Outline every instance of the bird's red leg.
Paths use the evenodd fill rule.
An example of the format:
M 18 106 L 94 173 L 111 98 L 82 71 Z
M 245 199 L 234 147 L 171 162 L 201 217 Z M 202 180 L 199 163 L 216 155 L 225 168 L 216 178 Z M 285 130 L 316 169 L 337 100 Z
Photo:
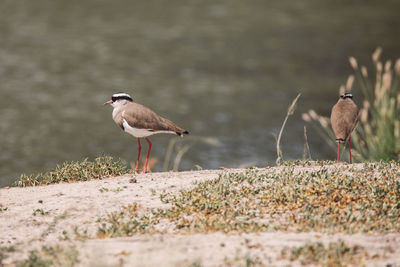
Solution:
M 149 145 L 149 147 L 145 163 L 144 170 L 143 168 L 143 173 L 146 173 L 148 164 L 148 160 L 150 155 L 151 147 L 152 149 L 152 144 L 148 138 L 146 136 L 146 139 Z
M 338 141 L 338 147 L 337 158 L 337 162 L 341 161 L 340 160 L 340 141 Z
M 351 164 L 352 164 L 352 160 L 351 149 L 351 137 L 349 137 L 348 141 L 349 149 L 350 163 Z
M 141 147 L 140 138 L 137 138 L 138 142 L 138 155 L 136 165 L 136 171 L 138 171 L 139 167 L 139 162 L 141 151 Z

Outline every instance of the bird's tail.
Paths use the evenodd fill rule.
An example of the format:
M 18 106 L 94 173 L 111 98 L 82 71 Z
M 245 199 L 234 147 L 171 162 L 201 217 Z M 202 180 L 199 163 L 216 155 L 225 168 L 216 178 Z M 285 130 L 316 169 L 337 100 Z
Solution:
M 177 132 L 175 133 L 179 136 L 188 135 L 189 133 L 189 132 L 185 130 L 181 132 Z

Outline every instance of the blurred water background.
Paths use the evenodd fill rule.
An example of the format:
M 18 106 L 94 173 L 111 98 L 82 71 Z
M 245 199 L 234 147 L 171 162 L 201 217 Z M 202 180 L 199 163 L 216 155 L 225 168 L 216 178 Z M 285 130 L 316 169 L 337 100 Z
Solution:
M 204 168 L 235 167 L 251 163 L 261 166 L 274 163 L 276 156 L 274 135 L 278 132 L 289 104 L 298 92 L 302 93 L 295 115 L 289 119 L 282 141 L 284 159 L 301 159 L 304 143 L 301 113 L 311 108 L 326 116 L 337 99 L 338 88 L 352 71 L 348 63 L 348 56 L 354 56 L 361 62 L 370 67 L 370 55 L 377 46 L 383 46 L 385 59 L 400 57 L 399 49 L 400 1 L 340 0 L 269 1 L 213 0 L 153 0 L 139 1 L 117 0 L 64 1 L 40 0 L 1 0 L 0 8 L 0 186 L 8 185 L 22 173 L 43 172 L 64 161 L 93 158 L 104 153 L 130 161 L 135 161 L 137 150 L 136 140 L 119 129 L 111 118 L 111 108 L 102 105 L 113 93 L 123 91 L 131 94 L 136 102 L 146 105 L 196 135 L 218 138 L 220 147 L 198 142 L 184 155 L 180 169 L 187 170 L 197 165 Z M 335 159 L 335 154 L 311 129 L 307 129 L 312 159 Z M 170 135 L 159 135 L 151 138 L 153 145 L 152 156 L 158 159 L 155 170 L 161 170 Z

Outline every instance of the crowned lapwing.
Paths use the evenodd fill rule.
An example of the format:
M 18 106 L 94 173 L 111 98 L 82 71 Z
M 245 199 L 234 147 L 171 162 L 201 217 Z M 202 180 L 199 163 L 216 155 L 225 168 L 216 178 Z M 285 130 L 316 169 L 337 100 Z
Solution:
M 349 93 L 344 93 L 346 94 L 341 95 L 337 103 L 333 106 L 331 114 L 331 122 L 334 133 L 336 137 L 336 141 L 338 145 L 337 161 L 339 162 L 340 158 L 340 143 L 348 142 L 349 148 L 350 163 L 352 163 L 351 148 L 351 134 L 356 126 L 358 121 L 359 111 L 357 105 L 352 101 L 353 96 Z
M 145 138 L 149 145 L 149 147 L 143 171 L 145 173 L 147 170 L 148 161 L 152 145 L 150 141 L 147 137 L 154 134 L 163 133 L 174 134 L 181 136 L 185 134 L 189 134 L 189 132 L 179 127 L 168 119 L 161 117 L 147 107 L 133 102 L 131 96 L 125 93 L 117 93 L 112 95 L 112 99 L 103 104 L 109 104 L 113 106 L 112 118 L 121 129 L 137 138 L 138 142 L 138 155 L 136 165 L 136 171 L 138 171 L 141 149 L 140 138 Z

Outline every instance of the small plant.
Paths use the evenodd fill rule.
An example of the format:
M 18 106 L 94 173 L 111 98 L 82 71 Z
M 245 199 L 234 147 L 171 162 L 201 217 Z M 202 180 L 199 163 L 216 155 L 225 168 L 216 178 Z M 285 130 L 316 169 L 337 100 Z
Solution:
M 203 167 L 197 164 L 196 164 L 193 166 L 194 170 L 199 171 L 203 170 Z
M 81 230 L 78 226 L 74 226 L 76 227 L 73 227 L 73 232 L 75 236 L 76 241 L 77 240 L 81 240 L 81 241 L 91 238 L 88 233 L 88 230 L 87 229 Z
M 187 267 L 200 267 L 204 265 L 202 265 L 200 260 L 197 260 L 193 262 Z
M 234 267 L 238 266 L 243 267 L 241 266 L 248 267 L 260 267 L 269 266 L 263 263 L 259 257 L 255 257 L 248 254 L 246 254 L 244 258 L 241 254 L 241 256 L 238 256 L 238 255 L 232 258 L 225 258 L 224 261 L 224 266 L 230 267 Z
M 282 125 L 278 136 L 276 139 L 276 143 L 277 157 L 276 164 L 280 164 L 283 159 L 283 156 L 282 151 L 280 147 L 280 142 L 283 131 L 289 117 L 294 114 L 295 108 L 296 110 L 296 104 L 298 100 L 301 95 L 301 93 L 300 92 L 294 100 L 293 100 L 291 104 L 288 108 L 286 116 Z
M 257 258 L 254 258 L 249 255 L 246 255 L 245 262 L 245 266 L 248 267 L 259 266 L 263 266 L 262 262 Z
M 116 193 L 123 191 L 123 189 L 119 187 L 116 188 L 110 190 L 113 192 Z
M 0 212 L 7 211 L 8 209 L 9 208 L 0 206 Z
M 122 236 L 131 236 L 135 234 L 149 232 L 153 225 L 154 225 L 158 222 L 153 222 L 149 216 L 142 215 L 144 216 L 139 215 L 137 211 L 139 206 L 135 203 L 132 204 L 123 207 L 121 211 L 109 214 L 107 219 L 101 225 L 98 229 L 97 238 L 119 237 Z
M 11 246 L 7 247 L 0 247 L 0 266 L 3 266 L 3 262 L 7 257 L 8 259 L 8 254 L 12 252 L 15 252 L 16 250 L 14 246 Z
M 107 192 L 110 190 L 107 188 L 103 187 L 98 190 L 102 193 Z
M 62 247 L 57 245 L 53 247 L 44 246 L 39 250 L 33 250 L 29 251 L 29 257 L 25 260 L 18 262 L 17 266 L 21 267 L 40 266 L 73 266 L 79 262 L 78 258 L 79 254 L 77 250 L 73 247 Z
M 150 188 L 150 191 L 152 196 L 156 195 L 156 190 L 152 188 Z
M 111 191 L 112 192 L 113 192 L 117 193 L 122 191 L 123 189 L 119 187 L 112 189 L 107 188 L 103 187 L 98 190 L 102 193 Z
M 357 79 L 363 98 L 355 96 L 355 102 L 362 103 L 360 112 L 360 116 L 358 125 L 351 136 L 355 150 L 354 156 L 359 160 L 382 160 L 389 161 L 393 159 L 399 159 L 400 151 L 400 60 L 399 58 L 393 66 L 391 61 L 386 61 L 384 65 L 380 60 L 381 48 L 377 48 L 372 57 L 373 63 L 375 68 L 373 77 L 370 77 L 365 66 L 359 66 L 355 58 L 350 57 L 350 63 L 355 72 L 355 75 L 350 75 L 347 81 L 346 85 L 342 85 L 339 90 L 340 95 L 347 91 L 351 91 L 355 77 Z M 304 121 L 312 123 L 331 147 L 335 150 L 335 137 L 331 128 L 329 118 L 317 114 L 313 109 L 302 115 Z
M 26 175 L 24 174 L 13 184 L 21 187 L 44 185 L 66 182 L 86 181 L 96 179 L 100 179 L 112 176 L 122 175 L 127 173 L 126 167 L 122 163 L 120 159 L 116 161 L 111 157 L 105 156 L 97 158 L 93 161 L 86 159 L 80 162 L 66 162 L 61 165 L 59 165 L 52 171 L 46 173 L 42 173 L 34 175 Z
M 70 239 L 70 238 L 67 231 L 64 230 L 62 233 L 62 236 L 60 236 L 59 235 L 58 240 L 63 241 L 69 241 Z
M 290 249 L 289 257 L 290 261 L 299 261 L 303 265 L 307 265 L 314 264 L 312 265 L 331 266 L 340 266 L 357 265 L 359 266 L 365 264 L 365 260 L 369 259 L 368 253 L 366 251 L 364 247 L 357 245 L 351 246 L 347 245 L 344 241 L 340 240 L 336 242 L 332 242 L 326 247 L 320 242 L 312 243 L 308 243 L 302 246 Z M 281 255 L 285 258 L 287 254 L 285 249 L 281 251 Z
M 47 215 L 50 213 L 47 211 L 42 210 L 44 209 L 39 208 L 38 209 L 34 209 L 33 211 L 33 215 L 35 216 L 39 214 L 42 215 Z

